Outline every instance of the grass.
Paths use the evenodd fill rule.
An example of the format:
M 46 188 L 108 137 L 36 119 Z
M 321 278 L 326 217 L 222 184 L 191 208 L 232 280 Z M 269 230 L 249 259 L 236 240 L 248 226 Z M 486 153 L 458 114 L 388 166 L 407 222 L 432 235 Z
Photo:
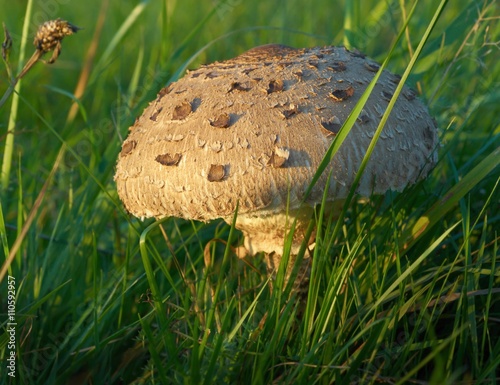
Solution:
M 27 35 L 22 30 L 26 10 L 20 2 L 0 1 L 1 16 L 13 38 L 10 67 L 21 68 L 19 47 L 26 41 L 26 58 L 30 55 L 32 35 L 40 22 L 60 17 L 84 29 L 64 40 L 62 53 L 54 65 L 36 64 L 19 87 L 14 136 L 7 140 L 12 98 L 0 108 L 0 136 L 3 160 L 7 141 L 11 141 L 10 171 L 1 196 L 0 213 L 1 265 L 7 269 L 1 279 L 0 383 L 39 384 L 279 383 L 338 384 L 495 384 L 500 383 L 500 237 L 499 149 L 500 145 L 500 8 L 494 0 L 448 2 L 439 16 L 436 4 L 419 2 L 411 16 L 412 2 L 350 1 L 334 5 L 325 0 L 258 2 L 229 1 L 139 2 L 98 1 L 33 3 Z M 238 260 L 229 247 L 241 241 L 241 234 L 223 222 L 200 223 L 171 218 L 158 222 L 137 220 L 126 215 L 118 199 L 112 177 L 117 156 L 129 126 L 163 85 L 202 63 L 226 59 L 256 45 L 277 42 L 295 46 L 351 44 L 382 63 L 395 43 L 387 65 L 391 71 L 404 74 L 434 16 L 438 18 L 407 79 L 426 101 L 441 130 L 440 160 L 428 179 L 400 194 L 392 193 L 363 202 L 354 198 L 340 223 L 324 217 L 317 242 L 307 307 L 300 322 L 296 317 L 297 308 L 284 291 L 271 292 L 261 258 Z M 7 276 L 16 278 L 16 378 L 10 378 L 5 370 L 8 355 Z M 1 76 L 0 97 L 9 87 L 8 76 Z

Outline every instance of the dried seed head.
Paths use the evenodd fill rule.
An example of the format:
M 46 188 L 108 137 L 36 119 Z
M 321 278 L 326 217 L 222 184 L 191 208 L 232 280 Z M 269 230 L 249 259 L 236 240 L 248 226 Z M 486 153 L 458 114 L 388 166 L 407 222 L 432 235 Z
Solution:
M 40 26 L 35 36 L 34 43 L 36 49 L 45 53 L 50 51 L 56 49 L 65 36 L 71 35 L 79 30 L 80 28 L 66 21 L 62 20 L 58 18 L 59 19 L 47 21 Z
M 17 76 L 16 79 L 21 79 L 43 55 L 50 51 L 53 51 L 52 56 L 47 62 L 49 64 L 54 63 L 60 54 L 61 52 L 61 43 L 64 37 L 71 35 L 79 30 L 81 28 L 75 26 L 68 22 L 60 19 L 48 21 L 40 26 L 35 36 L 34 43 L 36 48 L 34 53 Z
M 3 23 L 4 35 L 5 36 L 4 40 L 2 44 L 2 59 L 7 60 L 10 50 L 12 46 L 12 39 L 7 28 L 6 29 L 5 23 Z

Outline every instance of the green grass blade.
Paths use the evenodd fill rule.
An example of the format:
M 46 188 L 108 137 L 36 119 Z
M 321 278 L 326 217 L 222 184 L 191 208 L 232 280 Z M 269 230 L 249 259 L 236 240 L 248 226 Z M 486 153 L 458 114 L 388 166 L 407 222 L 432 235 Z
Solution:
M 7 231 L 6 229 L 4 216 L 2 206 L 2 202 L 0 202 L 0 242 L 1 242 L 4 254 L 4 261 L 7 261 L 8 257 L 10 253 L 9 249 L 9 245 L 7 235 Z M 11 273 L 11 270 L 9 266 L 9 273 Z
M 109 43 L 106 49 L 103 53 L 100 59 L 97 63 L 92 74 L 93 75 L 89 83 L 92 83 L 96 76 L 99 76 L 101 71 L 109 64 L 110 58 L 112 54 L 122 41 L 125 37 L 126 33 L 130 30 L 133 25 L 146 8 L 150 1 L 151 0 L 141 0 L 140 3 L 135 6 L 126 19 L 122 24 Z
M 19 79 L 14 89 L 7 130 L 7 134 L 5 142 L 2 166 L 1 171 L 0 182 L 1 194 L 4 195 L 9 184 L 10 178 L 10 173 L 14 148 L 15 127 L 16 127 L 19 102 L 19 93 L 21 89 L 22 79 Z M 33 4 L 33 0 L 28 0 L 26 6 L 21 40 L 21 44 L 19 52 L 18 73 L 20 73 L 23 67 L 24 63 L 27 41 L 29 41 L 28 36 Z
M 169 383 L 167 376 L 163 368 L 163 362 L 158 353 L 157 344 L 157 338 L 154 336 L 149 323 L 147 319 L 144 319 L 139 316 L 139 320 L 148 342 L 148 349 L 151 355 L 151 358 L 154 364 L 159 376 L 160 383 L 165 384 Z
M 462 327 L 457 329 L 447 338 L 434 346 L 432 351 L 423 359 L 413 367 L 401 378 L 396 382 L 396 385 L 400 385 L 407 384 L 410 379 L 424 366 L 438 355 L 442 350 L 446 348 L 456 339 L 462 334 L 466 326 Z
M 149 258 L 147 243 L 147 238 L 150 232 L 163 222 L 161 221 L 157 221 L 146 228 L 142 233 L 140 237 L 140 252 L 142 261 L 154 301 L 154 306 L 161 330 L 163 330 L 162 339 L 164 339 L 167 347 L 173 352 L 172 361 L 177 364 L 177 347 L 174 340 L 169 332 L 169 323 L 166 317 L 163 305 L 162 297 L 163 297 L 156 281 L 155 275 Z
M 400 239 L 399 249 L 403 251 L 410 249 L 414 245 L 416 241 L 431 229 L 433 225 L 437 224 L 451 209 L 455 207 L 464 196 L 500 164 L 500 148 L 497 148 L 484 159 L 472 170 L 468 173 L 427 211 L 417 221 L 411 228 L 404 229 Z
M 435 250 L 454 229 L 458 226 L 459 222 L 458 222 L 452 226 L 445 231 L 437 240 L 433 242 L 429 248 L 421 255 L 408 267 L 405 270 L 389 287 L 377 300 L 371 308 L 375 311 L 392 293 L 399 285 L 403 281 L 409 276 L 410 276 L 415 269 Z

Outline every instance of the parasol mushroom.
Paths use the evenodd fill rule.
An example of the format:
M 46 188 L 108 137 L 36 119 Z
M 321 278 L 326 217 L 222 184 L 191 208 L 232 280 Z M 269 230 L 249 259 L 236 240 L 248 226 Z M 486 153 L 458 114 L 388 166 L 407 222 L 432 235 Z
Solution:
M 367 148 L 400 78 L 387 71 L 383 71 L 360 116 L 331 162 L 302 205 L 304 194 L 327 149 L 379 68 L 377 64 L 358 52 L 352 52 L 342 47 L 296 49 L 281 45 L 268 45 L 254 48 L 233 59 L 203 66 L 163 89 L 130 129 L 119 156 L 115 178 L 119 195 L 128 211 L 138 217 L 176 217 L 204 221 L 222 218 L 230 224 L 238 204 L 236 227 L 244 233 L 247 254 L 265 253 L 269 271 L 275 271 L 281 258 L 285 241 L 292 222 L 296 220 L 290 259 L 292 265 L 302 243 L 314 244 L 314 235 L 305 241 L 304 236 L 315 206 L 322 201 L 325 185 L 330 202 L 341 202 L 348 194 Z M 409 88 L 404 87 L 377 143 L 356 191 L 360 195 L 382 194 L 389 190 L 400 191 L 427 175 L 437 160 L 437 127 L 424 105 Z M 306 254 L 301 275 L 307 277 L 310 258 Z M 330 173 L 330 184 L 326 185 Z

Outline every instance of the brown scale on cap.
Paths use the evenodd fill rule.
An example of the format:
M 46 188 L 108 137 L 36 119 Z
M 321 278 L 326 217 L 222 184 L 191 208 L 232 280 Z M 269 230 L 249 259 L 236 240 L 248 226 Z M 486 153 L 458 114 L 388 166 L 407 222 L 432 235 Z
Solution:
M 283 81 L 280 79 L 276 80 L 272 80 L 269 82 L 269 86 L 267 90 L 267 94 L 269 94 L 273 92 L 276 92 L 283 91 L 284 87 Z
M 125 156 L 132 152 L 136 145 L 137 144 L 135 140 L 129 140 L 125 142 L 124 142 L 120 156 Z
M 325 130 L 323 131 L 324 135 L 328 136 L 332 135 L 336 135 L 339 131 L 342 125 L 338 117 L 334 116 L 332 118 L 328 120 L 324 120 L 321 122 L 322 126 Z
M 119 156 L 115 178 L 119 195 L 128 211 L 139 217 L 161 217 L 172 216 L 204 221 L 222 217 L 230 223 L 239 201 L 239 210 L 235 226 L 243 231 L 248 254 L 265 251 L 269 264 L 274 266 L 283 249 L 284 239 L 290 224 L 297 218 L 297 224 L 291 252 L 293 256 L 297 254 L 314 207 L 321 201 L 325 187 L 329 199 L 335 203 L 345 199 L 352 185 L 362 159 L 399 80 L 396 76 L 384 70 L 369 99 L 346 139 L 314 188 L 303 206 L 299 204 L 327 149 L 363 93 L 379 66 L 362 54 L 339 47 L 295 49 L 280 45 L 269 45 L 254 48 L 232 59 L 203 66 L 189 73 L 160 92 L 157 98 L 134 124 Z M 437 160 L 438 135 L 436 126 L 424 105 L 409 88 L 404 87 L 385 126 L 357 188 L 359 195 L 382 194 L 389 190 L 400 191 L 427 175 Z M 314 238 L 305 241 L 312 245 Z M 330 173 L 330 184 L 325 186 Z
M 182 157 L 182 155 L 178 153 L 173 154 L 165 153 L 167 154 L 163 154 L 156 156 L 155 161 L 156 161 L 161 164 L 167 166 L 177 166 L 180 161 Z
M 231 123 L 231 119 L 230 115 L 226 113 L 223 113 L 220 115 L 215 119 L 211 121 L 210 120 L 210 125 L 214 127 L 223 128 L 227 128 L 229 127 Z
M 276 168 L 281 167 L 283 166 L 289 157 L 290 154 L 289 151 L 283 148 L 276 147 L 271 156 L 267 164 L 271 166 Z
M 218 182 L 223 180 L 226 175 L 225 167 L 222 165 L 216 165 L 212 164 L 210 167 L 207 177 L 208 181 L 213 182 Z
M 353 96 L 354 94 L 354 88 L 350 85 L 346 86 L 348 87 L 342 88 L 334 88 L 328 96 L 332 98 L 333 100 L 338 101 L 343 101 Z
M 192 111 L 192 107 L 190 102 L 185 101 L 180 104 L 177 105 L 174 109 L 172 115 L 172 119 L 175 120 L 181 120 L 185 119 Z M 158 110 L 155 110 L 151 116 L 155 116 L 155 118 L 150 120 L 156 121 L 156 118 L 158 114 Z

